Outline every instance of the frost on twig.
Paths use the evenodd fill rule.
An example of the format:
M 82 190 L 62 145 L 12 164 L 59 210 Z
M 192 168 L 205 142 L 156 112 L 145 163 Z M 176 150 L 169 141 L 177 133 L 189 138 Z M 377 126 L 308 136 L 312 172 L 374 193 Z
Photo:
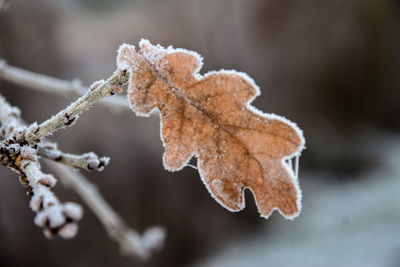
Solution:
M 24 137 L 26 127 L 20 119 L 20 114 L 19 110 L 9 105 L 4 98 L 0 95 L 0 135 L 3 139 L 0 144 L 0 163 L 8 167 L 20 175 L 20 181 L 27 189 L 27 194 L 31 196 L 30 206 L 33 211 L 37 213 L 35 220 L 35 224 L 43 228 L 45 235 L 49 238 L 56 234 L 64 238 L 71 238 L 76 235 L 78 228 L 76 222 L 82 218 L 82 210 L 79 205 L 72 203 L 61 203 L 53 193 L 50 188 L 56 185 L 56 180 L 52 175 L 43 173 L 40 166 L 37 155 L 37 150 L 27 143 Z
M 120 92 L 120 86 L 126 83 L 128 79 L 128 75 L 125 71 L 117 70 L 109 79 L 101 84 L 96 86 L 93 90 L 90 90 L 84 95 L 74 102 L 69 106 L 51 118 L 37 126 L 33 125 L 27 133 L 25 137 L 28 142 L 38 140 L 53 133 L 57 130 L 69 126 L 73 125 L 81 113 L 89 109 L 94 103 L 107 96 L 113 95 L 117 92 Z
M 48 161 L 48 165 L 57 173 L 64 184 L 74 189 L 98 217 L 106 229 L 111 238 L 118 242 L 122 253 L 126 255 L 138 257 L 144 259 L 148 258 L 152 252 L 161 248 L 164 242 L 166 234 L 164 228 L 158 226 L 149 228 L 141 235 L 133 229 L 129 228 L 123 220 L 110 206 L 100 194 L 94 185 L 88 181 L 85 177 L 78 172 L 75 172 L 66 166 L 61 165 Z
M 108 80 L 95 82 L 84 95 L 68 107 L 40 125 L 34 123 L 27 127 L 20 119 L 20 110 L 10 106 L 0 94 L 0 130 L 2 139 L 0 145 L 0 163 L 9 167 L 21 175 L 21 183 L 27 187 L 28 193 L 32 195 L 30 205 L 32 209 L 37 212 L 35 223 L 44 228 L 44 232 L 47 237 L 57 234 L 65 238 L 72 238 L 78 230 L 76 222 L 82 217 L 82 210 L 79 205 L 72 203 L 60 203 L 56 196 L 49 190 L 57 182 L 52 175 L 42 174 L 38 160 L 39 156 L 50 160 L 49 164 L 58 171 L 63 182 L 70 185 L 83 198 L 98 217 L 105 227 L 109 235 L 120 244 L 121 252 L 144 259 L 148 258 L 152 252 L 162 247 L 165 236 L 164 228 L 158 227 L 150 228 L 141 235 L 133 229 L 129 228 L 113 209 L 108 204 L 93 185 L 77 172 L 73 172 L 65 166 L 56 163 L 61 163 L 77 168 L 100 171 L 110 162 L 108 157 L 99 157 L 92 152 L 76 155 L 63 152 L 57 149 L 57 145 L 44 140 L 44 137 L 51 134 L 57 130 L 73 124 L 81 113 L 89 109 L 91 105 L 107 96 L 122 92 L 121 85 L 127 82 L 128 75 L 125 71 L 117 70 Z M 71 85 L 66 82 L 41 75 L 32 73 L 6 65 L 4 61 L 0 63 L 0 77 L 12 82 L 37 88 L 41 87 L 53 90 Z M 80 86 L 76 84 L 72 86 Z
M 87 93 L 87 87 L 84 87 L 79 80 L 75 79 L 71 81 L 67 81 L 36 73 L 12 66 L 8 65 L 5 60 L 0 60 L 0 78 L 9 82 L 26 87 L 27 88 L 43 92 L 62 95 L 66 96 L 79 97 Z M 120 108 L 129 108 L 126 98 L 120 96 L 116 96 L 112 98 L 104 98 L 99 102 L 113 109 Z
M 37 161 L 23 160 L 21 162 L 21 168 L 26 176 L 28 183 L 31 188 L 32 197 L 30 202 L 30 206 L 33 211 L 37 212 L 35 219 L 35 224 L 44 228 L 44 233 L 49 238 L 56 234 L 57 234 L 64 238 L 71 238 L 76 235 L 78 228 L 76 222 L 82 218 L 82 209 L 78 204 L 72 203 L 61 203 L 49 188 L 55 185 L 56 179 L 51 175 L 46 175 L 41 172 L 39 163 Z
M 84 169 L 88 171 L 94 170 L 101 171 L 108 165 L 110 158 L 108 157 L 100 157 L 94 153 L 90 152 L 79 155 L 72 154 L 63 152 L 57 149 L 57 144 L 53 143 L 45 143 L 44 145 L 40 145 L 38 149 L 38 155 L 40 156 L 54 161 L 60 163 L 76 168 Z
M 1 164 L 9 167 L 20 175 L 20 181 L 27 189 L 27 194 L 31 196 L 30 206 L 33 211 L 37 213 L 35 220 L 35 224 L 43 228 L 45 235 L 49 238 L 56 234 L 64 238 L 71 238 L 75 236 L 78 228 L 76 222 L 82 218 L 82 210 L 79 205 L 72 203 L 64 203 L 63 205 L 53 193 L 50 188 L 55 186 L 56 180 L 52 175 L 43 173 L 39 164 L 35 149 L 5 140 L 0 143 L 0 160 Z

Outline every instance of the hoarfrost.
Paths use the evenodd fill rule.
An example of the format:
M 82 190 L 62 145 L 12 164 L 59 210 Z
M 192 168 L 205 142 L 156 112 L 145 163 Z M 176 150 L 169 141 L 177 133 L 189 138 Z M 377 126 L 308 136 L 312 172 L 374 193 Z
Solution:
M 198 169 L 202 180 L 212 196 L 224 207 L 232 211 L 241 210 L 244 206 L 243 193 L 246 188 L 251 189 L 262 217 L 268 217 L 275 208 L 287 218 L 294 218 L 299 214 L 301 207 L 301 192 L 298 182 L 298 159 L 305 143 L 302 131 L 292 122 L 281 116 L 273 114 L 265 114 L 250 104 L 261 93 L 254 80 L 244 73 L 231 70 L 210 71 L 203 76 L 199 73 L 203 59 L 198 53 L 182 49 L 176 49 L 171 46 L 165 48 L 160 45 L 152 45 L 148 40 L 142 39 L 139 44 L 140 49 L 136 52 L 134 46 L 125 44 L 120 47 L 117 59 L 118 67 L 127 70 L 130 74 L 128 89 L 128 98 L 132 109 L 137 115 L 146 116 L 157 110 L 161 116 L 161 139 L 165 149 L 163 164 L 167 170 L 176 171 L 190 165 L 189 161 L 195 155 L 198 159 Z M 295 156 L 295 163 L 291 161 Z

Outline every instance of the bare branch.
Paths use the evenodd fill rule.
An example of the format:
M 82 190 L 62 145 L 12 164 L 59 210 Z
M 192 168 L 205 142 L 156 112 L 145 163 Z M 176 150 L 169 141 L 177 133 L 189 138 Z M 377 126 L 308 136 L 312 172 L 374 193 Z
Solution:
M 34 141 L 51 134 L 57 130 L 71 125 L 76 121 L 81 113 L 89 109 L 94 103 L 107 96 L 114 95 L 116 91 L 120 89 L 119 85 L 120 86 L 126 83 L 128 79 L 128 75 L 126 71 L 117 70 L 108 80 L 104 82 L 100 85 L 97 85 L 90 90 L 84 95 L 78 99 L 65 109 L 61 111 L 57 114 L 51 118 L 44 122 L 38 126 L 33 125 L 30 130 L 25 137 L 28 142 Z
M 38 155 L 40 156 L 54 161 L 60 163 L 76 168 L 84 169 L 88 171 L 94 170 L 101 171 L 108 165 L 110 158 L 108 157 L 100 157 L 94 153 L 90 152 L 79 155 L 72 154 L 63 152 L 57 149 L 57 145 L 54 143 L 48 143 L 39 146 L 38 151 Z
M 36 73 L 19 68 L 11 66 L 6 64 L 5 60 L 0 60 L 0 78 L 5 80 L 25 87 L 43 92 L 49 93 L 53 93 L 62 95 L 66 96 L 79 97 L 83 95 L 88 91 L 88 87 L 82 86 L 79 80 L 67 81 Z M 114 96 L 116 97 L 103 99 L 99 102 L 113 109 L 118 108 L 124 109 L 129 107 L 126 98 L 119 96 Z
M 99 193 L 95 186 L 91 183 L 81 174 L 72 170 L 66 166 L 60 165 L 50 161 L 47 161 L 48 164 L 59 177 L 64 184 L 73 188 L 88 205 L 101 221 L 111 238 L 118 242 L 120 244 L 121 252 L 125 254 L 138 257 L 144 259 L 148 258 L 153 251 L 161 248 L 165 238 L 165 232 L 163 228 L 159 227 L 150 228 L 141 235 L 133 229 L 129 228 L 119 215 L 115 212 Z

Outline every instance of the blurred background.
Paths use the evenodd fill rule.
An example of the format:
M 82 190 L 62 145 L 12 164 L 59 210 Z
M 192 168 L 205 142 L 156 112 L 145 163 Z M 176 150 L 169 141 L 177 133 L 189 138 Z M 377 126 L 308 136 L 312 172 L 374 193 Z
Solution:
M 0 56 L 12 65 L 67 80 L 77 78 L 87 85 L 96 80 L 109 77 L 115 68 L 116 51 L 121 43 L 137 44 L 142 37 L 165 46 L 171 45 L 197 51 L 205 58 L 202 74 L 210 70 L 234 69 L 248 73 L 261 88 L 262 94 L 252 103 L 261 110 L 282 115 L 297 123 L 304 130 L 307 146 L 300 160 L 300 185 L 303 191 L 303 212 L 294 221 L 287 221 L 276 212 L 267 220 L 259 217 L 252 195 L 246 191 L 246 208 L 240 213 L 230 213 L 213 200 L 202 183 L 196 170 L 188 168 L 172 173 L 163 169 L 161 157 L 163 149 L 159 136 L 159 117 L 140 118 L 128 111 L 118 113 L 100 105 L 83 114 L 74 127 L 58 132 L 51 139 L 59 142 L 60 149 L 74 153 L 94 152 L 112 157 L 110 165 L 101 173 L 84 173 L 98 188 L 129 225 L 141 231 L 152 225 L 164 225 L 168 232 L 165 248 L 145 264 L 120 256 L 117 243 L 109 239 L 101 224 L 75 193 L 59 184 L 55 190 L 61 200 L 82 203 L 85 211 L 78 236 L 72 240 L 47 240 L 33 222 L 34 214 L 28 207 L 29 199 L 13 172 L 0 167 L 0 266 L 295 266 L 400 266 L 400 1 L 396 0 L 167 0 L 130 1 L 126 0 L 37 0 L 8 0 L 0 12 Z M 0 80 L 0 92 L 12 104 L 21 108 L 24 120 L 41 122 L 70 103 L 74 99 L 34 91 Z

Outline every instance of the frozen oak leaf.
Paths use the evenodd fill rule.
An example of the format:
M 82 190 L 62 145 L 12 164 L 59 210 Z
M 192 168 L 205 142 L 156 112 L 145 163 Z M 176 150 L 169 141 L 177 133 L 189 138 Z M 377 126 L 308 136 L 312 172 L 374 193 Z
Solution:
M 259 93 L 259 89 L 246 74 L 233 71 L 210 72 L 203 76 L 199 74 L 203 59 L 196 53 L 182 49 L 166 48 L 159 45 L 155 46 L 146 40 L 141 40 L 138 52 L 133 45 L 123 44 L 118 51 L 117 64 L 119 69 L 127 70 L 130 75 L 128 94 L 130 104 L 136 114 L 145 116 L 158 109 L 161 116 L 161 136 L 165 149 L 163 160 L 165 168 L 172 171 L 179 170 L 187 165 L 192 156 L 196 156 L 198 160 L 198 169 L 202 180 L 213 197 L 224 207 L 231 211 L 238 211 L 244 208 L 244 188 L 250 189 L 254 195 L 261 216 L 268 217 L 274 209 L 278 209 L 286 218 L 294 218 L 299 214 L 301 194 L 296 175 L 289 165 L 288 160 L 299 155 L 304 146 L 304 140 L 301 130 L 293 123 L 282 117 L 272 114 L 264 114 L 249 104 Z

